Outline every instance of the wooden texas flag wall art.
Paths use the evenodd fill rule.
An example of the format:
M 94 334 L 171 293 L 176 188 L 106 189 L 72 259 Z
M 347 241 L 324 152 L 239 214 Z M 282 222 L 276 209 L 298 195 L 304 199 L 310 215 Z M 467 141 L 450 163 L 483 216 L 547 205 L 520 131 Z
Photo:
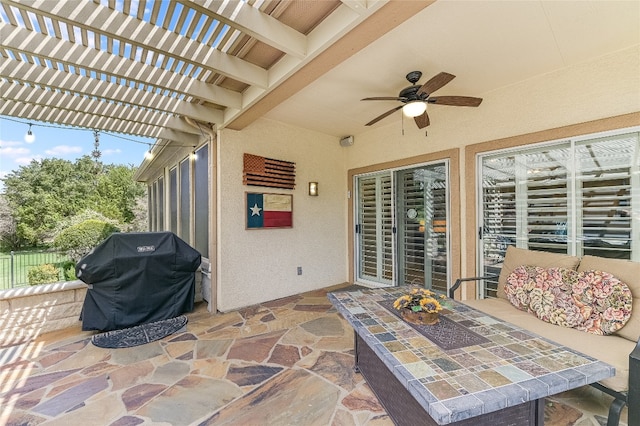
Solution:
M 246 199 L 247 229 L 284 228 L 288 228 L 292 227 L 292 194 L 286 194 L 260 193 L 246 192 Z

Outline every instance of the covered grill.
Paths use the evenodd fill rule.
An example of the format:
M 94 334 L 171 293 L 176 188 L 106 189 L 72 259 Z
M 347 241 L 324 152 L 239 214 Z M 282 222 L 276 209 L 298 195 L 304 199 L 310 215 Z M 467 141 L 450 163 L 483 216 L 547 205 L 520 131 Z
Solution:
M 76 276 L 89 286 L 84 302 L 81 317 L 83 330 L 109 331 L 176 317 L 193 309 L 195 292 L 195 273 L 201 262 L 201 254 L 171 232 L 149 232 L 147 233 L 115 233 L 106 239 L 90 253 L 83 257 L 76 266 Z

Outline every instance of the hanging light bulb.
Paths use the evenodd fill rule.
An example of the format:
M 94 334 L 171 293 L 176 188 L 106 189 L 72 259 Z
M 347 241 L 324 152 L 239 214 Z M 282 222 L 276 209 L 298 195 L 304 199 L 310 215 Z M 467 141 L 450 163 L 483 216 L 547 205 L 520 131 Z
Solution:
M 404 105 L 402 109 L 404 114 L 409 117 L 416 117 L 422 114 L 426 111 L 427 106 L 425 102 L 417 100 L 418 101 L 412 101 Z
M 25 142 L 28 143 L 33 143 L 35 140 L 35 136 L 32 131 L 31 128 L 32 124 L 30 122 L 28 131 L 24 137 Z
M 144 157 L 147 160 L 151 160 L 153 157 L 153 155 L 150 149 L 149 150 L 145 152 Z

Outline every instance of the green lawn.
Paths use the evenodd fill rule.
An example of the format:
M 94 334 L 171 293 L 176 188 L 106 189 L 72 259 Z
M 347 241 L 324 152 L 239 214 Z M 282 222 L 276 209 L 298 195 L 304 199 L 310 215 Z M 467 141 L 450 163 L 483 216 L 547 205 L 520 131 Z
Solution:
M 28 286 L 28 271 L 34 267 L 49 263 L 57 267 L 60 271 L 59 279 L 64 281 L 64 275 L 62 269 L 62 265 L 70 259 L 66 255 L 53 251 L 38 250 L 28 251 L 14 252 L 12 261 L 12 257 L 10 253 L 4 252 L 0 253 L 0 290 L 15 287 L 21 287 Z M 12 270 L 13 272 L 13 286 L 12 283 Z

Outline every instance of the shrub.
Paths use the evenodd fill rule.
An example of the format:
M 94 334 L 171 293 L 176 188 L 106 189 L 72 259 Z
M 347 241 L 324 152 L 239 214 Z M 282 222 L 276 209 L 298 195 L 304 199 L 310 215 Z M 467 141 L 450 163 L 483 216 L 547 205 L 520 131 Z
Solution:
M 58 234 L 54 240 L 54 246 L 61 250 L 66 251 L 69 257 L 76 263 L 93 248 L 114 232 L 119 232 L 119 229 L 111 223 L 93 219 L 89 219 L 75 225 L 70 226 Z
M 59 270 L 52 264 L 44 264 L 31 268 L 28 272 L 28 281 L 29 285 L 37 285 L 41 284 L 59 282 Z
M 72 261 L 67 261 L 62 264 L 61 267 L 63 271 L 64 275 L 64 280 L 67 281 L 73 281 L 77 279 L 75 272 L 75 269 L 76 263 Z

